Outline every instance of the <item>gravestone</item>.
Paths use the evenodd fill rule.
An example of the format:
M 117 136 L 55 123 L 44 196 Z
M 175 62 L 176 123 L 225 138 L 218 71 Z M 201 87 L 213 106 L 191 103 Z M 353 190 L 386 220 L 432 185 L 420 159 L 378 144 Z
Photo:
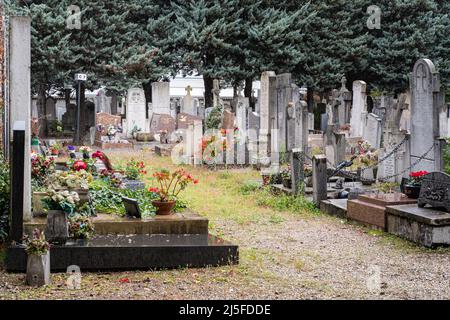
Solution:
M 274 124 L 277 126 L 273 129 L 278 129 L 278 142 L 277 144 L 279 149 L 276 151 L 283 152 L 288 151 L 287 140 L 287 112 L 288 104 L 293 101 L 293 87 L 292 78 L 291 74 L 287 73 L 276 76 L 276 81 L 277 102 L 276 107 L 276 118 Z
M 444 102 L 443 90 L 441 90 L 440 77 L 432 61 L 427 59 L 420 59 L 415 64 L 411 78 L 411 132 L 410 155 L 410 162 L 414 163 L 423 156 L 423 160 L 415 166 L 414 170 L 425 170 L 430 172 L 443 170 L 443 156 L 442 144 L 437 140 L 440 136 L 441 132 L 440 127 L 440 113 L 443 112 Z
M 152 85 L 152 111 L 157 114 L 171 115 L 170 102 L 170 82 L 153 82 Z
M 418 206 L 423 208 L 428 205 L 434 208 L 441 208 L 445 210 L 450 213 L 450 175 L 446 174 L 442 172 L 432 172 L 424 177 L 422 183 L 420 194 L 418 201 Z
M 177 129 L 188 129 L 188 127 L 190 124 L 194 124 L 195 121 L 202 121 L 202 118 L 188 114 L 183 113 L 179 113 L 177 116 Z
M 313 177 L 312 176 L 313 182 L 313 202 L 319 207 L 321 200 L 327 200 L 327 159 L 325 155 L 317 155 L 313 157 L 312 169 Z
M 160 134 L 161 132 L 165 132 L 169 135 L 176 130 L 176 123 L 174 119 L 170 115 L 164 114 L 159 114 L 153 113 L 152 119 L 150 125 L 150 133 L 154 134 Z
M 260 160 L 267 164 L 267 159 L 269 159 L 271 150 L 270 149 L 270 140 L 272 124 L 271 117 L 273 106 L 270 96 L 274 89 L 277 89 L 271 87 L 275 85 L 274 81 L 276 81 L 276 76 L 275 72 L 271 71 L 267 71 L 262 73 L 261 80 L 261 86 L 259 100 L 260 129 L 259 138 L 259 154 Z
M 350 132 L 350 137 L 363 137 L 363 128 L 364 120 L 367 114 L 367 96 L 366 92 L 367 88 L 367 84 L 363 81 L 358 80 L 353 82 L 353 101 L 352 106 L 350 123 L 351 127 Z
M 381 119 L 376 115 L 372 113 L 371 113 L 367 115 L 366 120 L 364 127 L 363 134 L 363 139 L 369 142 L 372 147 L 378 150 L 381 146 L 382 126 L 382 124 Z
M 309 132 L 313 132 L 315 128 L 314 125 L 315 120 L 314 117 L 314 113 L 308 113 L 308 127 L 307 127 Z
M 126 122 L 127 136 L 132 138 L 132 132 L 134 128 L 143 132 L 148 132 L 146 116 L 146 109 L 145 94 L 143 89 L 139 88 L 133 88 L 128 90 L 127 98 L 126 115 Z
M 56 114 L 56 100 L 50 97 L 46 101 L 45 116 L 47 120 L 55 120 L 57 119 Z
M 191 94 L 192 90 L 192 88 L 191 86 L 187 86 L 185 89 L 187 93 L 185 97 L 184 96 L 181 102 L 181 113 L 189 114 L 190 115 L 196 116 L 198 115 L 197 110 L 196 106 L 195 108 L 194 100 Z
M 100 113 L 100 112 L 104 113 L 108 113 L 110 114 L 112 113 L 111 106 L 111 101 L 112 99 L 106 95 L 106 91 L 104 89 L 100 89 L 97 94 L 94 101 L 95 101 L 95 112 Z
M 346 88 L 346 84 L 347 80 L 344 76 L 341 81 L 342 85 L 340 90 L 339 93 L 339 99 L 340 103 L 338 108 L 338 112 L 339 124 L 342 125 L 348 124 L 350 121 L 350 114 L 352 99 L 352 93 Z
M 234 113 L 227 109 L 223 111 L 222 122 L 221 128 L 224 129 L 234 129 L 235 127 L 235 117 Z
M 249 99 L 241 96 L 240 96 L 236 98 L 235 97 L 234 105 L 236 112 L 236 126 L 243 132 L 247 130 L 247 115 L 249 108 Z
M 76 105 L 72 104 L 69 104 L 67 107 L 66 111 L 62 116 L 62 118 L 63 130 L 68 131 L 74 131 L 75 124 L 76 118 Z

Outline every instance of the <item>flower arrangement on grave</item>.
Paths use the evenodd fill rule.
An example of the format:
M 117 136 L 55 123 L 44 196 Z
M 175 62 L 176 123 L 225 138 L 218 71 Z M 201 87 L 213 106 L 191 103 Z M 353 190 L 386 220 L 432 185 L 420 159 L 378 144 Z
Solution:
M 92 236 L 94 232 L 94 225 L 92 221 L 88 217 L 81 215 L 77 214 L 70 217 L 69 218 L 69 234 L 71 238 L 76 239 L 90 239 Z
M 79 148 L 79 152 L 81 152 L 83 156 L 84 159 L 88 159 L 89 158 L 89 154 L 93 151 L 92 150 L 90 147 L 86 146 L 83 146 Z
M 171 212 L 177 201 L 179 194 L 186 189 L 189 184 L 198 184 L 198 179 L 196 179 L 189 173 L 183 169 L 179 169 L 171 173 L 169 170 L 162 170 L 153 174 L 153 178 L 157 181 L 159 187 L 152 187 L 148 189 L 149 192 L 154 194 L 158 199 L 152 201 L 153 206 L 157 208 L 156 214 L 161 215 L 169 215 Z
M 409 179 L 405 182 L 403 186 L 402 191 L 406 196 L 412 199 L 418 199 L 420 195 L 420 192 L 423 180 L 425 176 L 429 174 L 429 172 L 427 171 L 417 171 L 415 172 L 411 172 L 409 176 Z
M 134 159 L 132 159 L 127 162 L 124 172 L 124 175 L 127 180 L 138 180 L 141 176 L 146 174 L 147 172 L 145 169 L 145 163 L 142 161 L 138 161 Z
M 43 198 L 42 202 L 43 202 L 45 209 L 50 210 L 61 211 L 67 214 L 73 214 L 80 200 L 79 196 L 77 192 L 64 190 L 65 191 L 61 191 L 49 190 L 47 197 Z
M 51 175 L 50 182 L 49 186 L 53 189 L 62 189 L 79 190 L 77 189 L 88 190 L 89 188 L 89 184 L 93 179 L 92 174 L 91 174 L 85 170 L 81 170 L 77 171 L 59 171 Z
M 25 251 L 26 251 L 28 255 L 35 255 L 42 256 L 47 254 L 50 249 L 50 244 L 46 241 L 44 233 L 37 229 L 33 229 L 32 237 L 27 236 L 26 234 L 23 238 L 23 243 L 25 246 Z
M 377 163 L 378 159 L 378 151 L 373 149 L 371 145 L 368 141 L 363 140 L 359 140 L 357 145 L 356 148 L 355 153 L 357 157 L 355 160 L 355 162 L 359 163 L 367 167 L 371 166 L 376 163 Z
M 99 177 L 104 180 L 108 181 L 111 186 L 115 188 L 119 188 L 121 187 L 123 183 L 122 179 L 120 175 L 114 172 L 114 170 L 112 170 L 104 169 L 100 171 Z
M 115 126 L 111 125 L 109 125 L 107 129 L 106 133 L 109 139 L 112 140 L 113 137 L 115 137 L 118 131 L 118 130 Z
M 421 186 L 422 184 L 423 178 L 430 172 L 426 171 L 418 171 L 414 172 L 411 172 L 409 176 L 409 178 L 407 182 L 407 185 L 414 186 Z
M 55 171 L 55 167 L 54 158 L 50 157 L 49 159 L 42 155 L 34 154 L 31 158 L 31 167 L 32 165 L 31 171 L 32 179 L 35 180 L 38 185 L 44 185 L 49 176 Z
M 85 171 L 92 172 L 93 166 L 95 162 L 95 159 L 85 158 L 86 159 L 72 159 L 68 162 L 68 166 L 70 170 L 76 171 L 80 171 L 84 170 Z
M 62 147 L 60 144 L 56 143 L 54 145 L 49 148 L 52 155 L 59 155 L 60 151 L 61 151 Z

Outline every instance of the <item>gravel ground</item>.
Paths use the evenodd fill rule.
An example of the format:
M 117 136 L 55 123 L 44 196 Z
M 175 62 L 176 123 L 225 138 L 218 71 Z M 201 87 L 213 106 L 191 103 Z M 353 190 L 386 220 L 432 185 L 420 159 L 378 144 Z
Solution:
M 37 289 L 25 287 L 23 274 L 9 274 L 0 268 L 0 299 L 450 299 L 450 248 L 434 250 L 424 249 L 404 240 L 324 215 L 320 215 L 280 212 L 256 206 L 253 195 L 245 197 L 236 193 L 236 187 L 248 179 L 259 178 L 258 172 L 233 170 L 225 174 L 197 168 L 193 169 L 195 176 L 199 177 L 203 188 L 200 194 L 196 188 L 187 193 L 193 209 L 208 216 L 212 232 L 239 245 L 240 255 L 239 265 L 216 268 L 167 270 L 161 271 L 107 273 L 82 273 L 82 290 L 68 290 L 66 284 L 67 276 L 63 274 L 52 274 L 52 285 Z M 145 161 L 153 167 L 173 167 L 167 159 L 155 157 L 152 153 L 144 152 Z M 117 153 L 113 155 L 113 162 L 124 161 L 130 154 Z
M 0 299 L 7 299 L 213 299 L 450 299 L 450 252 L 447 248 L 433 251 L 417 247 L 407 242 L 385 235 L 374 236 L 363 227 L 348 224 L 340 220 L 324 216 L 305 218 L 283 213 L 284 221 L 276 224 L 250 223 L 242 225 L 229 221 L 215 221 L 216 227 L 226 239 L 232 240 L 240 245 L 241 263 L 237 266 L 215 268 L 97 274 L 83 274 L 83 290 L 71 291 L 65 288 L 65 274 L 54 274 L 52 286 L 31 290 L 23 285 L 24 275 L 0 273 Z

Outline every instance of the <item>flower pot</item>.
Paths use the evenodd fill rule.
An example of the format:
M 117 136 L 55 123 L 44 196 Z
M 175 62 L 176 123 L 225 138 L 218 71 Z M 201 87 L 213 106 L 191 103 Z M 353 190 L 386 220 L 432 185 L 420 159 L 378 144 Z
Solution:
M 413 199 L 418 199 L 420 195 L 421 186 L 413 185 L 404 185 L 403 190 L 404 193 L 408 198 Z
M 36 255 L 34 254 L 28 255 L 27 261 L 26 284 L 31 286 L 35 286 L 37 287 L 49 284 L 50 282 L 50 253 L 49 251 L 44 255 Z
M 157 209 L 156 212 L 157 215 L 168 215 L 172 214 L 172 211 L 176 203 L 176 201 L 170 201 L 166 202 L 158 201 L 154 200 L 153 202 L 152 200 L 152 205 Z
M 49 210 L 47 217 L 47 224 L 45 230 L 45 236 L 49 243 L 60 245 L 64 245 L 69 237 L 68 222 L 67 214 L 62 211 L 56 210 Z

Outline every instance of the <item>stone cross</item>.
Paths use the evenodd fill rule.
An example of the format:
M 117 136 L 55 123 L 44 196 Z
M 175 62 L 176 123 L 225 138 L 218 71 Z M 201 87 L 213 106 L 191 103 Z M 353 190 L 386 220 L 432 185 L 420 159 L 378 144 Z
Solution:
M 185 89 L 185 91 L 186 91 L 188 96 L 190 96 L 193 89 L 189 84 Z
M 418 83 L 420 82 L 422 90 L 425 91 L 426 91 L 426 85 L 427 75 L 424 69 L 424 65 L 422 63 L 420 66 L 419 64 L 417 71 L 416 70 L 417 79 L 419 79 L 420 80 L 416 82 Z
M 219 81 L 218 79 L 214 79 L 213 82 L 213 87 L 212 91 L 213 95 L 213 107 L 217 107 L 219 106 L 220 98 L 220 88 Z

